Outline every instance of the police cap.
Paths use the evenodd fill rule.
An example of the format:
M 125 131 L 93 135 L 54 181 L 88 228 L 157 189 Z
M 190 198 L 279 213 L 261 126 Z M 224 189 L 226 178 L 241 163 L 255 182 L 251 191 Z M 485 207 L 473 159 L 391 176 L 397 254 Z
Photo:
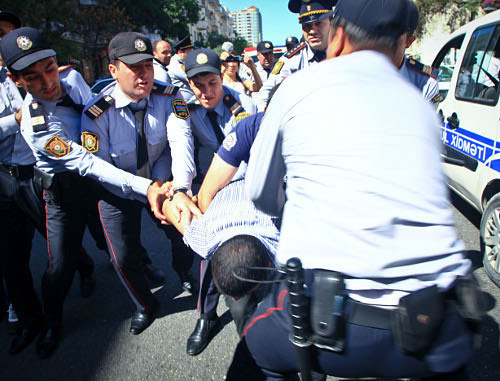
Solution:
M 6 11 L 0 10 L 0 21 L 7 21 L 13 24 L 16 29 L 21 27 L 21 21 L 19 17 L 18 17 L 14 14 Z
M 408 33 L 412 36 L 418 26 L 419 18 L 419 11 L 416 4 L 411 0 L 408 0 Z
M 285 44 L 287 46 L 293 46 L 298 45 L 299 41 L 296 37 L 292 36 L 291 36 L 286 39 Z
M 153 50 L 151 42 L 148 37 L 143 34 L 134 32 L 123 32 L 116 35 L 111 41 L 109 45 L 109 59 L 112 61 L 118 59 L 127 64 L 134 64 L 149 59 L 153 59 Z
M 201 48 L 194 51 L 188 53 L 185 60 L 185 69 L 187 78 L 191 78 L 198 74 L 203 73 L 213 73 L 219 75 L 221 74 L 221 62 L 219 57 L 216 52 L 210 49 Z
M 183 50 L 194 48 L 194 45 L 190 34 L 183 39 L 173 46 L 173 50 L 174 49 L 176 50 L 174 51 Z
M 337 0 L 290 0 L 288 6 L 289 10 L 294 13 L 299 13 L 299 23 L 309 23 L 323 20 L 331 15 L 333 6 L 337 3 Z
M 339 0 L 334 12 L 334 16 L 342 18 L 358 26 L 374 36 L 385 36 L 398 37 L 407 32 L 408 26 L 408 4 L 409 0 Z
M 267 53 L 272 52 L 274 51 L 274 47 L 271 41 L 262 41 L 258 43 L 257 47 L 257 51 L 263 54 Z
M 43 59 L 50 57 L 55 56 L 56 52 L 52 49 L 41 33 L 37 30 L 29 27 L 24 27 L 13 30 L 4 36 L 0 41 L 0 53 L 7 67 L 16 71 L 20 71 L 33 64 Z

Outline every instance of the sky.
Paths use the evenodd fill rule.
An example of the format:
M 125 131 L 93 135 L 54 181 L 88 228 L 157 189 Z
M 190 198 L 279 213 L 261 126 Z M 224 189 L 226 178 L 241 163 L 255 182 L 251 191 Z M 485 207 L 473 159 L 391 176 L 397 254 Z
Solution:
M 291 13 L 288 9 L 288 0 L 220 0 L 220 3 L 227 8 L 231 12 L 248 8 L 253 5 L 259 8 L 262 18 L 263 40 L 271 41 L 275 45 L 284 45 L 286 38 L 292 35 L 300 39 L 302 33 L 298 19 L 298 14 Z

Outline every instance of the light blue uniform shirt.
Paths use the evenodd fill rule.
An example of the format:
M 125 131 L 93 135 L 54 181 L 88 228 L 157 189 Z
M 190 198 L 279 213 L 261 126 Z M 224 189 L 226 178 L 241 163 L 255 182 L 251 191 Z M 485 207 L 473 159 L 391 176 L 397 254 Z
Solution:
M 290 258 L 299 256 L 305 268 L 334 270 L 347 275 L 346 286 L 351 297 L 369 304 L 397 305 L 399 298 L 409 292 L 434 285 L 443 290 L 448 289 L 457 276 L 467 274 L 472 264 L 464 255 L 465 245 L 458 239 L 454 226 L 454 217 L 448 199 L 448 190 L 440 161 L 441 147 L 437 116 L 415 87 L 402 77 L 387 56 L 377 52 L 366 50 L 328 60 L 296 74 L 283 83 L 268 107 L 251 151 L 246 180 L 248 194 L 259 209 L 269 213 L 281 213 L 283 204 L 283 175 L 287 175 L 286 195 L 277 261 L 283 264 Z
M 162 64 L 155 59 L 153 61 L 154 75 L 154 79 L 161 82 L 167 83 L 171 84 L 171 79 L 167 68 Z
M 273 67 L 272 65 L 268 72 L 263 68 L 259 61 L 255 63 L 257 71 L 263 83 L 265 83 L 269 78 Z M 240 70 L 240 77 L 241 77 L 243 81 L 248 79 L 252 81 L 252 82 L 256 82 L 254 76 L 249 68 L 245 66 L 246 69 L 249 69 L 244 71 Z
M 209 259 L 221 244 L 238 235 L 250 235 L 259 239 L 266 248 L 273 261 L 278 247 L 280 218 L 269 216 L 256 209 L 245 193 L 244 180 L 239 180 L 230 183 L 218 192 L 205 213 L 199 219 L 193 219 L 184 232 L 184 242 L 203 258 Z
M 174 187 L 183 187 L 190 188 L 192 179 L 195 175 L 194 155 L 194 146 L 189 121 L 189 117 L 182 119 L 173 112 L 172 101 L 182 99 L 180 95 L 172 96 L 168 95 L 150 94 L 147 98 L 147 107 L 144 120 L 144 127 L 148 148 L 148 156 L 151 168 L 152 178 L 165 182 L 173 174 Z M 109 95 L 115 100 L 113 105 L 109 109 L 93 120 L 83 113 L 82 120 L 82 132 L 92 132 L 99 136 L 98 150 L 95 154 L 107 162 L 132 174 L 137 174 L 137 145 L 138 123 L 133 113 L 128 107 L 131 102 L 116 83 L 107 87 L 91 102 L 86 106 L 86 110 L 104 96 Z M 121 189 L 107 186 L 111 191 L 121 197 L 129 197 L 134 195 L 124 194 Z
M 15 114 L 21 109 L 23 102 L 22 98 L 17 87 L 10 78 L 8 78 L 6 69 L 0 66 L 0 161 L 2 164 L 15 165 L 29 165 L 34 164 L 35 160 L 30 148 L 26 143 L 20 132 L 19 126 L 15 118 Z
M 439 101 L 439 92 L 438 81 L 430 76 L 407 66 L 407 61 L 405 56 L 404 62 L 399 71 L 407 80 L 418 88 L 422 93 L 426 101 L 430 102 L 432 104 L 436 105 Z
M 172 57 L 168 67 L 169 70 L 169 74 L 171 78 L 172 84 L 179 87 L 184 88 L 190 91 L 190 89 L 184 67 L 184 63 L 177 54 Z
M 99 158 L 91 154 L 79 144 L 81 133 L 81 115 L 73 108 L 57 106 L 57 102 L 50 102 L 34 99 L 32 95 L 28 94 L 25 99 L 23 106 L 23 115 L 21 125 L 21 132 L 35 155 L 38 167 L 48 173 L 57 173 L 67 171 L 75 172 L 83 176 L 88 176 L 102 183 L 121 187 L 124 193 L 135 192 L 145 196 L 151 180 L 140 178 L 119 169 Z M 60 80 L 63 92 L 71 97 L 76 104 L 83 105 L 91 100 L 92 95 L 88 86 L 81 75 L 75 71 L 70 69 L 60 73 Z M 34 132 L 29 107 L 35 101 L 43 107 L 46 127 L 38 132 Z M 57 157 L 48 151 L 46 146 L 49 140 L 57 136 L 71 148 L 68 153 L 61 157 Z
M 289 58 L 288 58 L 283 55 L 276 64 L 283 65 L 279 71 L 279 73 L 274 74 L 270 74 L 266 82 L 263 78 L 263 86 L 261 89 L 254 97 L 256 103 L 259 111 L 264 111 L 265 108 L 269 99 L 270 93 L 274 87 L 281 83 L 286 78 L 296 72 L 310 66 L 319 63 L 314 59 L 315 53 L 306 42 L 305 47 Z

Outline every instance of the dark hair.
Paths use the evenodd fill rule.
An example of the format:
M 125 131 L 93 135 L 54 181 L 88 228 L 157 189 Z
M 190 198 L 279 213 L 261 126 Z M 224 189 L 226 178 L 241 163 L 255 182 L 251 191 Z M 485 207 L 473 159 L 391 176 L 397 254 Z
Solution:
M 247 235 L 238 235 L 224 242 L 216 251 L 211 259 L 212 276 L 217 289 L 223 294 L 236 298 L 240 298 L 248 294 L 257 284 L 237 279 L 232 272 L 243 278 L 250 279 L 258 281 L 267 279 L 267 271 L 261 270 L 251 269 L 251 267 L 267 267 L 269 262 L 269 255 L 265 247 L 260 240 L 253 236 Z

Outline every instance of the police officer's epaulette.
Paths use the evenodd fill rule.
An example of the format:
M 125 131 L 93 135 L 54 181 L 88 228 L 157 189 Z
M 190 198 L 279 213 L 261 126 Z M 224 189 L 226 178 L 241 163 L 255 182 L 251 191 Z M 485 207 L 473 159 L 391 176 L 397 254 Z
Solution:
M 200 109 L 198 108 L 202 107 L 199 101 L 197 100 L 194 102 L 187 103 L 188 109 L 190 113 L 194 111 L 195 110 Z
M 420 62 L 413 59 L 407 59 L 406 61 L 406 65 L 411 69 L 419 72 L 435 79 L 437 79 L 438 73 L 438 69 L 424 64 Z
M 64 65 L 66 66 L 62 66 L 58 68 L 58 72 L 61 73 L 65 71 L 67 71 L 67 70 L 72 68 L 71 65 Z
M 155 81 L 151 92 L 153 94 L 164 95 L 175 96 L 179 90 L 179 86 L 169 85 L 164 85 L 159 83 Z
M 99 99 L 83 113 L 92 120 L 95 120 L 105 112 L 114 104 L 115 100 L 112 96 L 108 95 L 105 95 Z
M 33 130 L 33 132 L 37 133 L 38 132 L 47 130 L 47 126 L 44 115 L 43 106 L 39 103 L 37 101 L 33 101 L 29 106 L 29 110 L 31 118 L 31 123 Z
M 234 116 L 236 116 L 241 112 L 245 110 L 232 94 L 228 92 L 224 95 L 223 100 L 224 105 L 229 109 Z
M 306 42 L 302 42 L 295 47 L 295 48 L 288 52 L 283 55 L 283 57 L 287 58 L 291 58 L 292 57 L 300 51 L 306 47 Z

